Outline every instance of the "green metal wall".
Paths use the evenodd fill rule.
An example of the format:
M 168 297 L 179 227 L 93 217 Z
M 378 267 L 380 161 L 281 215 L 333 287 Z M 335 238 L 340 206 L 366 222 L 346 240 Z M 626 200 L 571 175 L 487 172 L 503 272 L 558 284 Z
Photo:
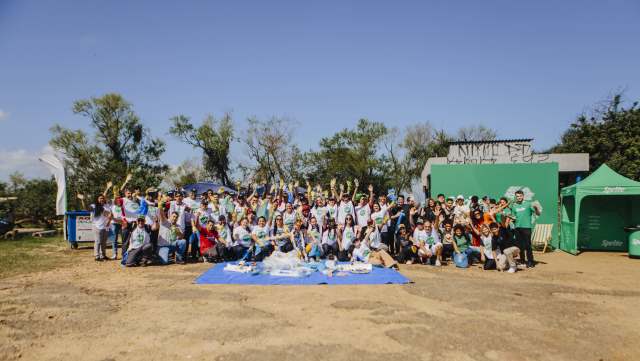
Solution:
M 558 163 L 540 163 L 536 164 L 502 164 L 462 165 L 433 165 L 431 169 L 432 196 L 442 193 L 449 197 L 454 197 L 461 193 L 466 199 L 475 194 L 481 197 L 485 195 L 498 199 L 504 195 L 511 199 L 516 190 L 522 188 L 527 196 L 539 201 L 543 208 L 543 213 L 535 222 L 543 224 L 554 224 L 552 245 L 557 247 L 558 215 Z

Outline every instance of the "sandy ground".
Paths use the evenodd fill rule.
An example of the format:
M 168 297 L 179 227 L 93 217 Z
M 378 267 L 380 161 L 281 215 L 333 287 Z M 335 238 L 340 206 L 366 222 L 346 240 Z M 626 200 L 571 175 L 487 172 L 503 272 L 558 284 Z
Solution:
M 416 282 L 408 285 L 360 286 L 238 286 L 194 285 L 193 280 L 211 265 L 196 264 L 128 269 L 121 269 L 116 262 L 94 263 L 89 251 L 79 251 L 74 265 L 45 272 L 0 279 L 0 360 L 321 360 L 640 360 L 640 262 L 615 253 L 588 253 L 575 257 L 559 252 L 537 256 L 542 263 L 534 269 L 513 275 L 474 269 L 461 270 L 451 266 L 440 268 L 414 265 L 401 267 L 401 272 Z

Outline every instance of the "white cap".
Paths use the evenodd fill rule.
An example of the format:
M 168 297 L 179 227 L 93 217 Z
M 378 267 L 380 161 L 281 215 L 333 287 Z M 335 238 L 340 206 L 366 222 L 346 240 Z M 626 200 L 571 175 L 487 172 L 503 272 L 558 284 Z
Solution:
M 456 199 L 463 199 L 464 201 L 464 196 L 460 194 L 460 195 L 457 196 Z

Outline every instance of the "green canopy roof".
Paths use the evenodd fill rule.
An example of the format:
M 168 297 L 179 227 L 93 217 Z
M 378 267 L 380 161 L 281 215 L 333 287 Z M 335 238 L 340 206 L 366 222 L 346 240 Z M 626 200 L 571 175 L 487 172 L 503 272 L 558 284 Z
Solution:
M 603 164 L 598 169 L 585 179 L 575 184 L 562 189 L 562 195 L 575 195 L 576 193 L 587 194 L 609 194 L 613 195 L 618 194 L 640 194 L 640 182 L 635 181 L 619 174 L 614 171 L 605 164 Z

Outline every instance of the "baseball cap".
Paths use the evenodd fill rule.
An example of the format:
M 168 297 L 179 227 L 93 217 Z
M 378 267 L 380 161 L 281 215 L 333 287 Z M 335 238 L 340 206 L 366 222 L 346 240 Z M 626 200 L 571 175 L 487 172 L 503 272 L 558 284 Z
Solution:
M 464 200 L 464 196 L 460 194 L 460 196 L 459 194 L 456 198 L 456 200 L 460 199 Z

